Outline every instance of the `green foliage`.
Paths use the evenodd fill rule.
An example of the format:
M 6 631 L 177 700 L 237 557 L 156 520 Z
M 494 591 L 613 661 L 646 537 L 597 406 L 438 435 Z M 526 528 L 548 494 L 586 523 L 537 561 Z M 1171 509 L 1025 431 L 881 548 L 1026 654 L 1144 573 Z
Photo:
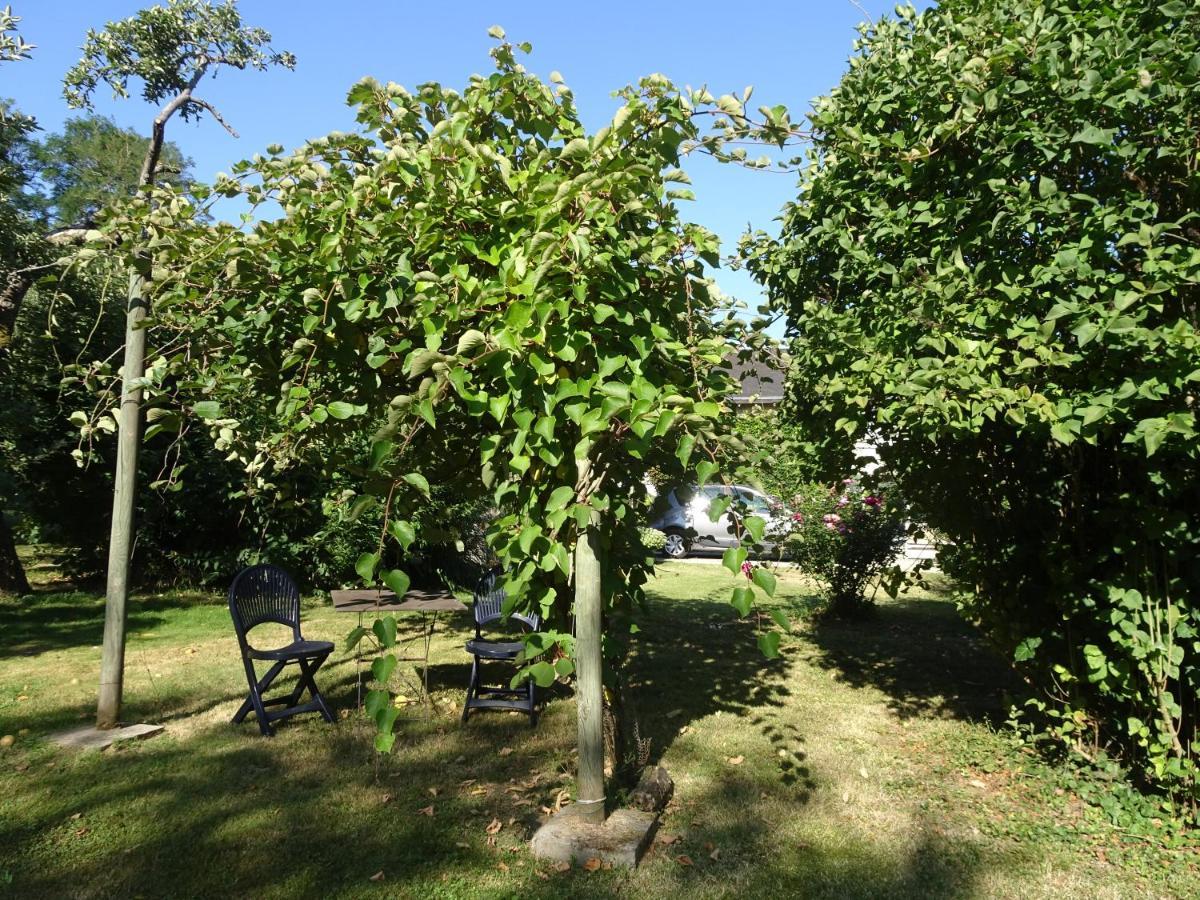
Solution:
M 649 553 L 656 553 L 664 549 L 666 542 L 666 535 L 662 532 L 656 529 L 645 527 L 640 527 L 639 532 L 642 547 Z
M 272 36 L 263 29 L 244 26 L 235 0 L 214 5 L 206 0 L 170 0 L 164 5 L 154 5 L 126 19 L 108 23 L 102 31 L 89 30 L 81 59 L 64 77 L 64 96 L 71 108 L 91 108 L 93 94 L 102 83 L 110 87 L 115 98 L 128 98 L 130 79 L 140 80 L 142 100 L 155 106 L 184 95 L 178 112 L 185 121 L 207 112 L 216 116 L 212 107 L 199 98 L 188 96 L 205 74 L 222 66 L 263 70 L 275 64 L 293 69 L 296 60 L 291 53 L 273 51 L 269 45 Z
M 110 118 L 99 116 L 84 116 L 67 119 L 61 133 L 49 135 L 33 144 L 30 154 L 30 167 L 44 188 L 44 196 L 40 198 L 41 213 L 52 226 L 67 226 L 94 221 L 99 212 L 107 203 L 132 195 L 137 189 L 140 170 L 147 146 L 147 138 L 133 129 L 120 127 Z M 184 187 L 190 179 L 191 160 L 186 158 L 173 142 L 164 145 L 159 167 L 161 181 Z
M 860 615 L 873 606 L 874 596 L 866 596 L 867 587 L 893 565 L 904 543 L 904 507 L 893 492 L 869 492 L 857 480 L 847 479 L 832 487 L 815 483 L 801 485 L 788 504 L 793 514 L 773 538 L 782 544 L 782 553 L 821 584 L 829 613 L 840 616 Z
M 810 434 L 817 435 L 831 472 L 848 460 L 853 439 L 875 434 L 880 455 L 916 506 L 914 517 L 941 530 L 953 544 L 941 557 L 943 568 L 977 589 L 967 606 L 1041 693 L 1038 700 L 1065 745 L 1090 755 L 1107 745 L 1152 782 L 1195 790 L 1200 647 L 1195 596 L 1200 585 L 1195 384 L 1200 375 L 1196 310 L 1200 295 L 1200 179 L 1196 166 L 1195 123 L 1200 117 L 1200 6 L 1192 2 L 1025 0 L 1000 5 L 961 0 L 865 28 L 844 82 L 816 105 L 810 167 L 778 239 L 747 238 L 748 265 L 790 317 L 793 410 Z
M 813 481 L 817 475 L 817 464 L 811 443 L 801 428 L 774 406 L 751 407 L 730 418 L 732 432 L 745 446 L 753 481 L 769 494 L 779 498 L 790 497 L 798 485 Z
M 187 334 L 187 350 L 170 350 L 153 382 L 154 404 L 183 421 L 207 427 L 256 492 L 272 492 L 293 466 L 354 476 L 357 491 L 342 498 L 352 514 L 374 507 L 410 528 L 382 527 L 355 567 L 364 583 L 403 582 L 407 569 L 381 565 L 388 551 L 406 561 L 405 543 L 423 534 L 419 515 L 436 485 L 459 484 L 487 494 L 496 512 L 486 539 L 505 570 L 510 606 L 541 611 L 561 652 L 569 654 L 570 558 L 582 529 L 596 526 L 604 558 L 602 591 L 608 602 L 606 651 L 619 656 L 650 568 L 638 527 L 648 505 L 645 472 L 654 466 L 680 480 L 697 461 L 714 456 L 722 437 L 716 423 L 732 385 L 719 365 L 745 338 L 723 299 L 704 277 L 704 263 L 717 264 L 715 235 L 681 218 L 673 183 L 686 179 L 677 166 L 688 148 L 720 154 L 729 135 L 776 134 L 780 125 L 756 126 L 739 113 L 703 131 L 697 123 L 719 106 L 705 91 L 681 92 L 659 75 L 618 92 L 624 103 L 610 125 L 588 136 L 566 85 L 542 83 L 516 61 L 517 47 L 503 42 L 493 50 L 496 71 L 458 91 L 430 82 L 415 91 L 364 79 L 349 92 L 363 132 L 330 134 L 286 155 L 275 146 L 214 185 L 214 195 L 278 204 L 283 212 L 246 230 L 197 222 L 193 204 L 168 190 L 131 205 L 113 232 L 148 234 L 160 273 L 152 285 L 157 340 Z M 273 399 L 271 416 L 254 420 L 248 397 Z

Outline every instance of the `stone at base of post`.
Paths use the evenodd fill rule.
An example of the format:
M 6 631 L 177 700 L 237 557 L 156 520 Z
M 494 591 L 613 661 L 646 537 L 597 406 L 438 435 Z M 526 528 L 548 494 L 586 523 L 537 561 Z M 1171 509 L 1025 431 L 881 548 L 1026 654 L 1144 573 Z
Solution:
M 656 813 L 630 809 L 617 809 L 601 824 L 592 824 L 585 819 L 585 808 L 572 804 L 561 809 L 539 828 L 531 840 L 531 850 L 536 857 L 553 861 L 582 865 L 592 858 L 615 866 L 635 868 L 650 844 L 657 821 Z

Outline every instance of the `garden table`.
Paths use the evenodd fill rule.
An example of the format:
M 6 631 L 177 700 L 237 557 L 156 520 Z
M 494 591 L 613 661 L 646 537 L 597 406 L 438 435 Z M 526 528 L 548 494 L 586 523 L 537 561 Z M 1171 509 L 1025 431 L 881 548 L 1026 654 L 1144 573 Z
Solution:
M 429 655 L 433 634 L 440 614 L 465 612 L 468 608 L 448 591 L 429 592 L 417 590 L 407 591 L 400 599 L 391 591 L 378 589 L 331 590 L 331 595 L 335 612 L 357 613 L 358 625 L 362 626 L 364 614 L 413 613 L 419 617 L 420 628 L 417 634 L 405 640 L 397 636 L 397 661 L 421 664 L 422 676 L 414 681 L 420 701 L 426 712 L 430 712 L 429 675 Z M 362 706 L 361 641 L 356 646 L 356 673 L 358 705 Z

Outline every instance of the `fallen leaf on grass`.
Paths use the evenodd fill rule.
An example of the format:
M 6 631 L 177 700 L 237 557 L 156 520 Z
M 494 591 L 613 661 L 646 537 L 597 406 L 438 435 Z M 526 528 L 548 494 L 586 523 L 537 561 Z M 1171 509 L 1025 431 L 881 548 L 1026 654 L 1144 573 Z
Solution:
M 668 846 L 679 841 L 679 835 L 669 833 L 661 832 L 657 835 L 656 839 L 658 843 Z
M 741 755 L 730 757 L 727 760 L 728 763 L 735 766 L 740 765 L 744 762 L 745 758 Z
M 490 835 L 495 835 L 502 829 L 503 823 L 497 818 L 493 818 L 493 819 L 486 828 L 486 833 Z
M 978 779 L 972 779 L 969 783 L 970 785 L 979 789 L 986 789 L 987 785 L 982 781 Z
M 560 873 L 569 871 L 571 868 L 571 864 L 566 861 L 561 861 L 554 864 L 553 868 Z
M 381 799 L 382 804 L 386 804 L 392 801 L 393 797 L 390 793 L 385 793 Z
M 534 874 L 540 879 L 544 881 L 549 880 L 549 875 L 543 871 L 534 869 Z
M 434 809 L 433 805 L 429 805 L 429 806 L 422 808 L 417 811 L 419 815 L 422 815 L 432 817 L 434 816 Z
M 718 861 L 721 852 L 719 848 L 714 848 L 709 855 L 710 859 L 714 861 Z
M 693 860 L 685 854 L 681 854 L 675 857 L 675 861 L 680 865 L 689 867 L 694 865 Z
M 865 779 L 869 778 L 868 770 L 864 767 L 859 769 L 859 775 Z
M 470 844 L 467 842 L 460 841 L 455 843 L 455 847 L 462 849 L 470 849 Z
M 600 859 L 595 857 L 591 857 L 582 864 L 583 869 L 589 872 L 594 872 L 600 869 L 602 864 Z
M 384 880 L 384 872 L 381 870 L 368 878 L 373 882 L 378 882 Z
M 81 837 L 85 836 L 90 833 L 90 829 L 86 827 L 82 827 L 75 830 L 74 835 L 77 837 Z
M 436 797 L 439 793 L 439 789 L 435 787 L 431 787 L 426 790 L 432 797 Z
M 507 873 L 509 870 L 509 866 L 502 861 L 497 863 L 497 869 L 502 872 Z
M 506 746 L 498 751 L 498 755 L 502 757 L 507 756 L 513 753 L 514 751 L 512 747 L 508 747 Z

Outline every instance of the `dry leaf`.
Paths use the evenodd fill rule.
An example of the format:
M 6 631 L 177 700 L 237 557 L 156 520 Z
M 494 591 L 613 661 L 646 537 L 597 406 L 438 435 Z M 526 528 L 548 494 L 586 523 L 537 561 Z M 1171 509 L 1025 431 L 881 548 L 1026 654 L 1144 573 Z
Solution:
M 719 848 L 714 848 L 709 855 L 711 860 L 717 861 L 719 858 L 721 852 Z
M 864 767 L 859 769 L 859 775 L 865 779 L 869 778 L 868 770 Z
M 86 835 L 90 832 L 90 829 L 86 827 L 82 827 L 77 829 L 76 829 L 74 833 L 76 837 L 82 837 Z
M 513 753 L 514 751 L 512 747 L 508 747 L 506 746 L 498 751 L 498 755 L 502 757 L 507 756 Z
M 681 854 L 675 857 L 675 861 L 682 866 L 693 866 L 694 864 L 692 859 L 685 854 Z
M 571 868 L 571 864 L 565 861 L 561 861 L 554 864 L 553 868 L 560 873 L 569 871 Z
M 392 801 L 393 797 L 390 793 L 386 793 L 382 796 L 381 803 L 386 804 Z
M 483 795 L 487 794 L 488 792 L 487 788 L 483 787 L 479 787 L 471 790 L 470 794 L 474 796 Z
M 706 841 L 704 844 L 704 849 L 707 851 L 711 851 L 715 849 L 715 845 L 710 841 Z
M 509 871 L 509 866 L 502 861 L 497 863 L 497 867 L 499 871 L 506 873 Z
M 455 843 L 455 847 L 463 849 L 470 849 L 470 844 L 467 842 L 460 841 Z
M 978 779 L 973 779 L 969 782 L 970 785 L 979 789 L 986 789 L 987 785 L 982 781 Z
M 664 845 L 670 845 L 679 841 L 679 835 L 664 832 L 660 832 L 656 838 L 657 842 Z
M 539 879 L 544 880 L 549 880 L 549 875 L 541 870 L 534 869 L 534 873 Z
M 842 795 L 842 799 L 844 803 L 849 803 L 850 795 L 848 791 L 844 791 Z
M 373 882 L 378 882 L 384 880 L 384 873 L 381 869 L 380 871 L 371 876 L 370 876 L 369 880 Z
M 73 821 L 80 819 L 83 814 L 79 812 L 76 812 L 69 817 Z
M 493 818 L 490 824 L 485 829 L 487 834 L 494 835 L 498 833 L 503 828 L 503 823 L 497 818 Z
M 428 806 L 418 810 L 418 814 L 431 817 L 434 816 L 434 808 L 432 804 Z
M 600 869 L 602 864 L 600 858 L 592 857 L 582 864 L 583 869 L 589 872 L 594 872 Z
M 739 756 L 729 757 L 727 762 L 732 765 L 741 765 L 744 761 L 744 756 L 738 755 Z
M 430 796 L 435 797 L 439 795 L 439 789 L 435 787 L 431 787 L 426 790 Z

